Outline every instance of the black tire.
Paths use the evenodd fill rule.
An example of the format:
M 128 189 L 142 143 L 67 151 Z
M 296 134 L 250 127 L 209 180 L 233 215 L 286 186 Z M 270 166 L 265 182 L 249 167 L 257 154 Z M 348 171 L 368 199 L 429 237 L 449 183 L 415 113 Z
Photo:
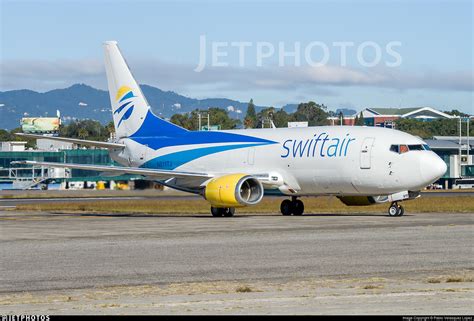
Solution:
M 300 200 L 295 200 L 293 204 L 293 215 L 298 216 L 299 216 L 303 215 L 304 211 L 304 203 Z
M 287 216 L 291 215 L 293 211 L 293 202 L 289 201 L 291 200 L 285 199 L 287 200 L 283 200 L 281 204 L 280 209 L 282 215 Z
M 388 211 L 388 215 L 392 217 L 398 216 L 399 210 L 399 209 L 397 204 L 393 204 L 389 207 Z
M 398 211 L 397 216 L 403 216 L 404 214 L 404 207 L 401 205 L 398 206 Z
M 235 210 L 235 208 L 223 208 L 222 210 L 224 218 L 225 217 L 230 217 L 234 216 Z
M 213 217 L 222 217 L 223 215 L 223 210 L 222 208 L 212 207 L 211 208 L 211 213 Z

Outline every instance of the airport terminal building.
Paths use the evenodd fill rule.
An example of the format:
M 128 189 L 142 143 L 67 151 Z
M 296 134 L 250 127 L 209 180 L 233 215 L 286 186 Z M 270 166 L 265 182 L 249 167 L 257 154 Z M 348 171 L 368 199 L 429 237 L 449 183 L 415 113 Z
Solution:
M 6 150 L 6 142 L 0 152 L 0 189 L 19 189 L 42 188 L 56 189 L 109 188 L 116 188 L 118 183 L 127 183 L 137 178 L 129 175 L 108 177 L 102 176 L 100 172 L 75 169 L 70 170 L 58 168 L 51 168 L 33 167 L 25 165 L 11 165 L 11 162 L 23 160 L 68 163 L 94 164 L 101 165 L 118 165 L 109 157 L 108 150 L 102 149 L 69 149 L 47 150 L 19 150 L 18 146 L 15 150 Z
M 474 187 L 474 162 L 473 151 L 474 143 L 472 140 L 468 142 L 467 137 L 461 138 L 461 143 L 458 136 L 436 136 L 431 139 L 427 139 L 426 142 L 434 152 L 444 160 L 447 165 L 447 170 L 445 174 L 437 183 L 441 185 L 445 189 L 469 187 Z

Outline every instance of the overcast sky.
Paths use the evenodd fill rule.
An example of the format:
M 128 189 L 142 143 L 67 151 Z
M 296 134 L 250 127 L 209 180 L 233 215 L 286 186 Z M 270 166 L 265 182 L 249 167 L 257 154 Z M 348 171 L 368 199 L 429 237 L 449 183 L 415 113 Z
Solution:
M 342 108 L 433 106 L 442 110 L 456 108 L 474 114 L 473 45 L 473 1 L 203 1 L 1 1 L 1 68 L 0 91 L 26 88 L 41 91 L 66 87 L 75 83 L 85 83 L 101 89 L 106 89 L 101 43 L 106 40 L 117 40 L 119 45 L 138 81 L 192 97 L 223 97 L 247 101 L 252 97 L 256 104 L 278 106 L 310 100 L 325 104 L 333 109 Z M 198 67 L 203 59 L 206 63 L 204 69 Z M 202 42 L 207 54 L 202 55 Z

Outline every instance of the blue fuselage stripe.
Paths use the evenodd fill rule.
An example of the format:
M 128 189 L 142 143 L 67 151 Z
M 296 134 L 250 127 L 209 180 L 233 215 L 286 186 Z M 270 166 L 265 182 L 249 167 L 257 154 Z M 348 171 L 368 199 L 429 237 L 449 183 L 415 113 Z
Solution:
M 243 148 L 258 146 L 267 144 L 238 144 L 234 145 L 216 146 L 209 147 L 199 148 L 172 153 L 157 157 L 144 163 L 141 167 L 146 168 L 163 169 L 172 170 L 186 163 L 194 160 L 208 155 L 225 151 Z

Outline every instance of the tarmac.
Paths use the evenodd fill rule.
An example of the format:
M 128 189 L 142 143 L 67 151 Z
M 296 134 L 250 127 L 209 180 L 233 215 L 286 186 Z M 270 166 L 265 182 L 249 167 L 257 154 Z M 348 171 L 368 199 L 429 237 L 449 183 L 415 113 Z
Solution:
M 243 313 L 326 314 L 376 313 L 389 314 L 472 314 L 474 310 L 474 246 L 473 213 L 451 214 L 440 213 L 406 214 L 402 217 L 389 217 L 384 214 L 311 214 L 300 217 L 274 215 L 219 218 L 196 216 L 138 215 L 56 214 L 36 212 L 0 211 L 0 313 L 120 314 L 239 314 Z

